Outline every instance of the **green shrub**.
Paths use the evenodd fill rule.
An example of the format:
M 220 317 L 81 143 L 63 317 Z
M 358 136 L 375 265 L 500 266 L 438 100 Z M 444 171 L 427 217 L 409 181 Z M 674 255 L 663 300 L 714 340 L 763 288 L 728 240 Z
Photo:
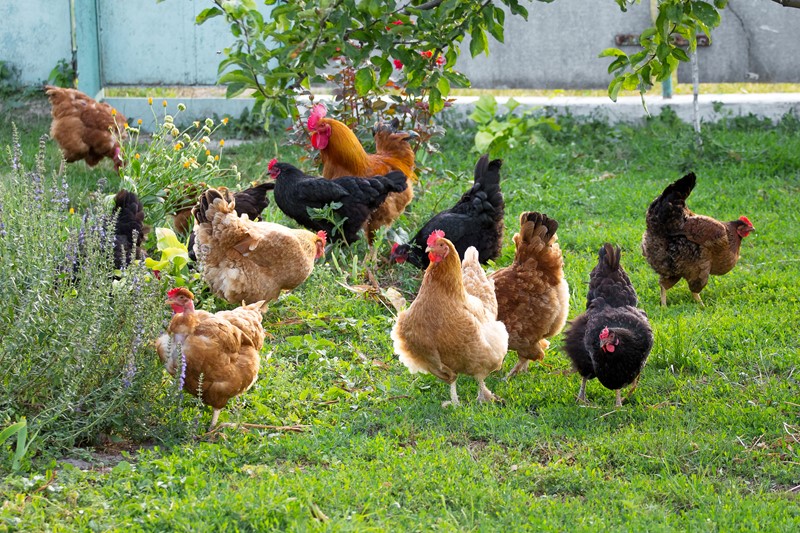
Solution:
M 149 429 L 169 421 L 169 414 L 176 411 L 164 382 L 164 374 L 151 342 L 165 327 L 164 289 L 142 264 L 134 261 L 115 281 L 113 260 L 114 220 L 103 209 L 91 209 L 79 216 L 68 207 L 66 181 L 44 171 L 44 136 L 35 168 L 28 171 L 20 161 L 20 149 L 15 130 L 13 147 L 8 150 L 12 168 L 0 170 L 4 176 L 0 183 L 0 365 L 5 369 L 0 382 L 0 428 L 26 417 L 32 449 L 60 449 L 105 438 L 139 439 L 158 436 Z

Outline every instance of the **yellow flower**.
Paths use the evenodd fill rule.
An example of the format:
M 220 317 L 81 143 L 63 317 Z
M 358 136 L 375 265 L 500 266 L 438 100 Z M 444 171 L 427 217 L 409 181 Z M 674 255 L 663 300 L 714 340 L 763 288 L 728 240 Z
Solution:
M 210 150 L 207 149 L 205 152 L 205 156 L 206 154 L 207 156 L 211 154 Z
M 142 119 L 137 119 L 137 125 L 139 125 L 139 127 L 142 123 Z
M 229 118 L 227 117 L 226 117 L 222 119 L 222 123 L 226 126 L 229 121 Z
M 218 161 L 219 159 L 219 155 L 215 155 L 214 158 L 215 161 Z
M 183 167 L 188 169 L 192 161 L 188 160 L 184 162 Z
M 151 105 L 152 105 L 153 101 L 153 98 L 152 97 L 148 97 L 148 104 Z
M 116 109 L 112 108 L 112 116 L 116 116 L 117 114 L 117 113 Z
M 138 160 L 140 159 L 140 154 L 138 153 L 137 152 L 134 156 L 135 159 Z
M 72 214 L 76 213 L 75 212 L 74 208 L 72 207 L 69 208 L 69 213 Z
M 181 142 L 179 142 L 174 145 L 174 149 L 177 151 L 181 149 L 183 146 Z
M 224 147 L 225 142 L 224 139 L 222 139 L 219 141 L 219 145 L 222 147 Z
M 162 101 L 162 106 L 166 108 L 167 106 L 167 101 L 165 100 Z

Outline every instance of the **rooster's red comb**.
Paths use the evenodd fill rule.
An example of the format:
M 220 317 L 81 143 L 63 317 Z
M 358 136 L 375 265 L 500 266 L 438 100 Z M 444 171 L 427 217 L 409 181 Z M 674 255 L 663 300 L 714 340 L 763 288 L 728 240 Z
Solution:
M 426 243 L 428 247 L 435 245 L 438 240 L 445 237 L 445 232 L 442 230 L 434 230 L 428 238 Z
M 317 104 L 313 107 L 309 116 L 307 125 L 309 130 L 314 130 L 318 127 L 319 120 L 325 117 L 327 113 L 327 108 L 322 104 Z
M 316 233 L 317 237 L 321 239 L 323 242 L 324 244 L 327 240 L 327 234 L 325 231 L 321 230 Z
M 175 298 L 180 295 L 186 296 L 191 299 L 195 299 L 193 293 L 184 287 L 177 287 L 169 290 L 167 294 L 169 298 Z
M 605 327 L 601 332 L 599 336 L 600 339 L 605 339 L 609 337 L 609 331 L 607 327 Z
M 746 216 L 742 216 L 738 219 L 748 225 L 749 227 L 753 227 L 753 225 Z
M 272 168 L 277 164 L 277 160 L 278 159 L 274 158 L 272 159 L 271 159 L 268 165 L 268 170 L 272 170 Z

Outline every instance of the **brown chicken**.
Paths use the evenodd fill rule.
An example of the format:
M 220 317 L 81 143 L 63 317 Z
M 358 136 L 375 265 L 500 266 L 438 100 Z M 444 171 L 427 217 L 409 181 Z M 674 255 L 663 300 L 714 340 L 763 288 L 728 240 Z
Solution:
M 512 377 L 518 373 L 527 371 L 530 361 L 542 360 L 549 345 L 548 339 L 559 333 L 565 325 L 569 309 L 569 288 L 563 273 L 563 260 L 556 233 L 558 222 L 538 212 L 525 212 L 520 215 L 520 232 L 513 237 L 516 248 L 515 258 L 511 265 L 493 273 L 490 277 L 495 283 L 495 291 L 498 304 L 498 319 L 505 325 L 509 335 L 509 348 L 517 352 L 519 359 L 506 378 Z
M 124 140 L 127 136 L 125 129 L 126 118 L 111 107 L 109 104 L 98 102 L 80 91 L 73 89 L 45 86 L 45 91 L 51 104 L 52 121 L 50 135 L 58 144 L 66 161 L 71 163 L 83 159 L 89 167 L 93 167 L 106 157 L 113 159 L 115 171 L 124 164 L 120 154 L 120 139 Z
M 482 402 L 499 400 L 485 385 L 484 380 L 488 374 L 501 368 L 508 346 L 508 334 L 504 325 L 497 320 L 497 302 L 492 281 L 487 278 L 478 260 L 478 251 L 473 247 L 468 248 L 462 263 L 453 244 L 445 238 L 444 232 L 437 230 L 430 235 L 427 243 L 430 261 L 417 296 L 411 306 L 399 314 L 391 334 L 400 361 L 413 373 L 419 372 L 430 373 L 450 384 L 450 402 L 444 402 L 443 406 L 459 404 L 456 387 L 458 374 L 472 375 L 479 383 L 478 401 Z
M 694 299 L 702 305 L 700 293 L 708 282 L 710 275 L 723 275 L 732 270 L 738 261 L 742 239 L 755 229 L 745 215 L 731 222 L 721 222 L 707 216 L 697 215 L 686 207 L 686 201 L 696 184 L 695 173 L 690 173 L 667 187 L 649 206 L 646 217 L 646 228 L 642 242 L 642 252 L 648 263 L 660 277 L 659 282 L 661 289 L 661 305 L 666 306 L 666 292 L 682 279 L 686 279 Z
M 260 365 L 260 351 L 266 336 L 261 321 L 267 303 L 260 301 L 231 310 L 214 313 L 194 309 L 193 294 L 184 287 L 171 289 L 168 293 L 168 302 L 172 307 L 174 313 L 166 332 L 156 339 L 156 350 L 168 373 L 174 376 L 179 373 L 184 391 L 201 398 L 202 402 L 214 408 L 210 428 L 215 428 L 221 408 L 226 406 L 230 399 L 248 390 L 256 381 Z
M 313 233 L 304 229 L 291 229 L 276 223 L 250 221 L 246 216 L 237 216 L 233 194 L 225 188 L 207 190 L 193 211 L 197 224 L 195 228 L 195 253 L 202 266 L 202 276 L 214 294 L 231 303 L 263 301 L 268 302 L 277 298 L 282 290 L 290 290 L 300 285 L 312 272 L 315 260 L 323 256 L 326 239 L 325 232 Z
M 375 132 L 376 154 L 367 153 L 352 130 L 340 121 L 325 117 L 327 110 L 324 105 L 318 104 L 312 109 L 307 125 L 311 135 L 312 146 L 319 150 L 323 165 L 323 177 L 331 179 L 347 176 L 366 178 L 381 175 L 385 175 L 394 170 L 398 170 L 404 173 L 409 181 L 406 189 L 401 192 L 390 193 L 383 204 L 373 213 L 365 226 L 368 242 L 372 242 L 374 234 L 380 227 L 391 225 L 404 211 L 413 198 L 412 182 L 417 180 L 415 173 L 415 154 L 408 141 L 415 134 L 396 130 L 399 123 L 377 125 Z

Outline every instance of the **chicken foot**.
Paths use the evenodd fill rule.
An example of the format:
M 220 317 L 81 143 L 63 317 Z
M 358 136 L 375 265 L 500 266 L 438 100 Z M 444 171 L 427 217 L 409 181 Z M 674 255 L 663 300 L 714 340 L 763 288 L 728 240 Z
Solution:
M 701 298 L 699 293 L 692 292 L 692 296 L 693 298 L 700 306 L 705 307 L 705 305 Z
M 446 401 L 442 403 L 442 407 L 445 408 L 449 406 L 459 406 L 460 404 L 457 393 L 456 386 L 456 379 L 450 385 L 450 395 L 451 399 L 450 401 Z
M 498 396 L 492 393 L 486 386 L 484 380 L 479 380 L 479 390 L 477 400 L 482 403 L 491 402 L 502 402 L 503 400 Z

